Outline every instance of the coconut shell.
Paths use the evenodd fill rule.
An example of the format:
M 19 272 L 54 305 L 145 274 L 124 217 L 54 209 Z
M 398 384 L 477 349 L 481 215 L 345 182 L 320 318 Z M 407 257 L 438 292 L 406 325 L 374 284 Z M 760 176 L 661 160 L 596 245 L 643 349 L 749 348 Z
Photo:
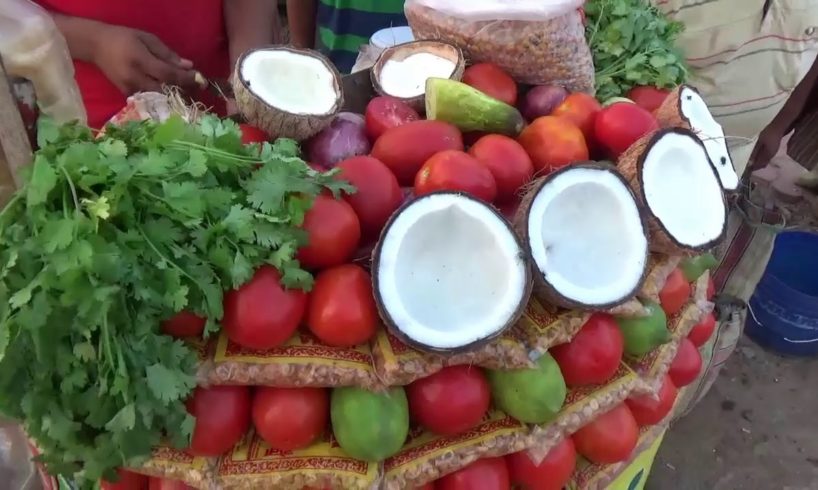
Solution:
M 421 53 L 430 53 L 450 60 L 455 63 L 455 68 L 449 79 L 460 81 L 463 75 L 465 67 L 465 58 L 461 49 L 454 45 L 442 41 L 420 40 L 390 47 L 383 51 L 371 69 L 370 75 L 373 87 L 379 95 L 394 97 L 402 101 L 421 113 L 425 110 L 425 94 L 409 98 L 395 96 L 386 92 L 380 82 L 380 74 L 387 61 L 392 60 L 401 61 L 414 54 Z
M 288 46 L 270 46 L 246 52 L 241 56 L 236 64 L 232 85 L 238 110 L 248 123 L 262 129 L 274 138 L 282 137 L 291 138 L 297 141 L 303 141 L 315 135 L 329 125 L 343 106 L 344 100 L 341 76 L 337 69 L 325 56 L 314 50 L 299 49 Z M 250 82 L 241 77 L 241 67 L 246 57 L 253 52 L 261 50 L 274 51 L 286 51 L 295 55 L 308 56 L 319 59 L 331 73 L 335 82 L 334 86 L 337 96 L 335 104 L 327 114 L 294 114 L 272 106 L 265 102 L 253 92 Z
M 622 181 L 629 188 L 628 182 L 621 174 L 615 166 L 605 163 L 587 161 L 566 166 L 536 180 L 529 185 L 514 217 L 513 224 L 515 230 L 529 249 L 528 254 L 533 272 L 533 295 L 539 300 L 558 307 L 569 309 L 590 310 L 597 311 L 604 310 L 619 311 L 618 307 L 627 303 L 634 298 L 640 290 L 648 272 L 648 255 L 647 250 L 644 262 L 644 268 L 640 279 L 631 292 L 623 297 L 618 301 L 601 305 L 586 305 L 566 297 L 557 291 L 551 284 L 546 281 L 530 253 L 530 237 L 528 233 L 528 222 L 531 208 L 536 197 L 546 184 L 564 172 L 579 168 L 595 169 L 609 171 Z M 648 226 L 645 215 L 639 206 L 639 199 L 634 195 L 644 231 L 647 232 Z
M 649 208 L 643 188 L 642 169 L 648 150 L 660 139 L 667 134 L 674 133 L 690 136 L 695 144 L 700 145 L 704 151 L 704 145 L 701 141 L 691 130 L 679 127 L 674 127 L 657 130 L 641 138 L 624 152 L 620 157 L 617 163 L 617 167 L 630 184 L 634 191 L 647 219 L 650 235 L 650 247 L 651 251 L 669 255 L 691 256 L 701 254 L 715 246 L 726 236 L 727 226 L 727 219 L 723 224 L 722 231 L 718 238 L 697 247 L 691 247 L 681 243 L 671 236 Z M 710 168 L 721 188 L 720 181 L 712 162 L 708 157 Z M 726 208 L 726 201 L 722 193 L 722 198 Z
M 454 191 L 436 191 L 409 200 L 403 203 L 399 209 L 395 211 L 385 225 L 378 241 L 372 253 L 371 278 L 374 298 L 379 315 L 384 325 L 389 331 L 393 335 L 405 344 L 417 350 L 428 353 L 441 355 L 450 354 L 457 354 L 474 351 L 495 340 L 517 323 L 524 313 L 532 293 L 532 273 L 529 259 L 526 255 L 527 248 L 523 245 L 508 221 L 494 207 L 483 202 L 466 193 Z M 508 227 L 523 257 L 526 277 L 523 293 L 520 304 L 504 326 L 491 334 L 485 337 L 459 347 L 450 349 L 444 349 L 428 346 L 419 341 L 408 336 L 399 328 L 387 310 L 380 293 L 379 280 L 380 257 L 382 252 L 382 245 L 386 234 L 401 213 L 418 201 L 439 194 L 457 195 L 482 204 Z

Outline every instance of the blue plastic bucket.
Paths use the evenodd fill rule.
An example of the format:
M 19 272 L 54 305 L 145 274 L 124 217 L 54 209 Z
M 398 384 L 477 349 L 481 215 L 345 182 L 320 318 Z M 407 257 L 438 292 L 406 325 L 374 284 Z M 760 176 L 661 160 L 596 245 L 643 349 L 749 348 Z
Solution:
M 748 336 L 761 345 L 784 354 L 803 356 L 818 356 L 818 235 L 804 232 L 784 232 L 776 237 L 774 250 L 769 263 L 750 301 L 745 330 Z

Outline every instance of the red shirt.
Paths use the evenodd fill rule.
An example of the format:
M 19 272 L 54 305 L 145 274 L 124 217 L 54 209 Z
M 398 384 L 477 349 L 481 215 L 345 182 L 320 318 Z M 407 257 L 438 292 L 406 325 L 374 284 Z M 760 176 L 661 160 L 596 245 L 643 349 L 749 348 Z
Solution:
M 223 12 L 223 0 L 35 0 L 47 9 L 66 15 L 87 18 L 110 24 L 133 28 L 154 34 L 181 57 L 192 61 L 196 69 L 209 79 L 226 79 L 229 75 L 229 57 Z M 88 115 L 88 125 L 94 128 L 100 128 L 126 104 L 126 96 L 93 64 L 75 60 L 75 75 Z M 216 97 L 205 91 L 193 96 L 208 106 L 222 107 Z

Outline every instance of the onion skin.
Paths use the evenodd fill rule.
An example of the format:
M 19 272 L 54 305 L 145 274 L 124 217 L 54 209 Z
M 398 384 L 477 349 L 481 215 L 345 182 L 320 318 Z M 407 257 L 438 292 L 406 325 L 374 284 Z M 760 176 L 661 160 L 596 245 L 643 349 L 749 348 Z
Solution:
M 560 105 L 570 93 L 564 88 L 559 86 L 549 85 L 535 86 L 525 95 L 520 104 L 520 110 L 526 120 L 531 121 L 539 117 L 550 115 L 556 107 Z
M 305 146 L 307 161 L 329 170 L 342 161 L 354 156 L 369 154 L 371 145 L 367 137 L 364 117 L 356 113 L 342 112 L 332 121 L 330 125 L 308 141 Z

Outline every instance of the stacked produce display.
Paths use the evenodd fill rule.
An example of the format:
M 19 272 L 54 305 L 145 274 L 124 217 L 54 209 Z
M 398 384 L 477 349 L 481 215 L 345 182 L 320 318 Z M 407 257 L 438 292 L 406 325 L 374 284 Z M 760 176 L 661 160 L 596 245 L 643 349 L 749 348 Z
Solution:
M 47 468 L 88 487 L 101 480 L 103 488 L 315 489 L 490 488 L 602 488 L 639 447 L 649 445 L 668 422 L 678 391 L 695 380 L 702 364 L 697 350 L 714 332 L 710 250 L 725 236 L 727 193 L 738 187 L 722 131 L 693 87 L 633 89 L 633 99 L 603 100 L 556 85 L 522 86 L 495 63 L 467 64 L 459 47 L 442 41 L 419 41 L 386 50 L 371 72 L 376 95 L 361 114 L 345 112 L 342 77 L 322 55 L 284 46 L 247 52 L 237 64 L 233 88 L 246 125 L 186 110 L 161 120 L 119 121 L 99 135 L 79 126 L 39 123 L 38 151 L 25 185 L 0 214 L 0 297 L 7 306 L 0 317 L 0 410 L 23 421 Z

